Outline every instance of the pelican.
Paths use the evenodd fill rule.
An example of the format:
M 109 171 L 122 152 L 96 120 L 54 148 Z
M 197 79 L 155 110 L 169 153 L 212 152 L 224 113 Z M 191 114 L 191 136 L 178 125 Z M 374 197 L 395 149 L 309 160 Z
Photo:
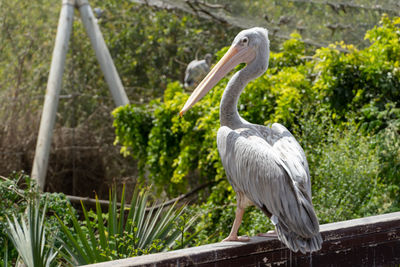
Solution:
M 254 205 L 264 212 L 270 219 L 275 227 L 274 235 L 290 249 L 295 252 L 299 251 L 303 253 L 316 251 L 321 248 L 322 240 L 319 230 L 319 223 L 312 204 L 310 176 L 308 165 L 304 151 L 291 133 L 282 125 L 277 123 L 267 126 L 253 124 L 243 119 L 239 114 L 237 108 L 238 99 L 247 83 L 263 74 L 268 69 L 269 51 L 268 31 L 263 28 L 256 27 L 242 31 L 237 35 L 228 51 L 207 75 L 193 92 L 180 112 L 181 116 L 197 102 L 227 74 L 238 64 L 245 63 L 245 67 L 233 75 L 224 91 L 220 105 L 220 127 L 217 134 L 217 147 L 228 179 L 236 193 L 237 207 L 234 221 L 230 234 L 224 241 L 248 241 L 250 238 L 237 235 L 246 206 Z
M 185 70 L 184 87 L 188 89 L 193 89 L 206 75 L 210 70 L 212 55 L 210 54 L 206 54 L 204 59 L 202 60 L 198 60 L 196 59 L 190 62 Z

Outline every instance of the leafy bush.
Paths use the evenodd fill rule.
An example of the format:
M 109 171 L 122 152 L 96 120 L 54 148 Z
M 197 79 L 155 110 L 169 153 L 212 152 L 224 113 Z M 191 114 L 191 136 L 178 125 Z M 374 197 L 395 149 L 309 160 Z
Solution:
M 367 32 L 365 38 L 372 42 L 370 46 L 362 50 L 358 50 L 353 46 L 342 43 L 338 43 L 329 47 L 317 50 L 315 57 L 320 59 L 315 65 L 315 70 L 320 74 L 314 87 L 319 93 L 321 99 L 327 99 L 332 108 L 341 115 L 350 111 L 359 112 L 360 108 L 371 104 L 379 110 L 382 111 L 387 103 L 396 103 L 397 109 L 400 98 L 400 75 L 399 68 L 400 34 L 399 30 L 400 18 L 396 18 L 391 21 L 387 16 L 383 16 L 381 22 L 381 26 L 373 29 Z M 337 50 L 336 47 L 347 49 L 349 53 L 342 53 Z M 362 119 L 368 121 L 366 117 Z
M 380 166 L 380 176 L 383 181 L 386 185 L 393 203 L 388 207 L 388 211 L 400 211 L 400 198 L 398 197 L 400 193 L 400 139 L 399 124 L 389 124 L 389 126 L 380 132 L 376 136 L 377 140 Z
M 388 188 L 384 178 L 380 176 L 380 167 L 379 148 L 376 137 L 364 136 L 358 131 L 355 125 L 344 126 L 339 132 L 337 127 L 324 135 L 329 136 L 328 141 L 318 144 L 318 148 L 322 153 L 317 157 L 313 158 L 312 166 L 313 180 L 313 200 L 321 223 L 333 222 L 343 220 L 349 218 L 355 218 L 387 212 L 387 208 L 393 201 L 389 196 Z

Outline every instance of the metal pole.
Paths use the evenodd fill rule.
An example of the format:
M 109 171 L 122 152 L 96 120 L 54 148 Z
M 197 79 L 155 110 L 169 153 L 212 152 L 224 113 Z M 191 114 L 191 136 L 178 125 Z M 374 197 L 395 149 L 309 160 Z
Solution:
M 117 71 L 105 42 L 102 35 L 96 19 L 89 4 L 87 0 L 77 0 L 77 5 L 79 9 L 84 26 L 89 37 L 92 45 L 95 51 L 96 56 L 106 80 L 114 100 L 115 106 L 120 106 L 125 105 L 129 103 L 129 101 Z
M 62 78 L 64 70 L 66 56 L 68 49 L 68 45 L 72 27 L 74 12 L 75 0 L 63 0 L 58 25 L 56 38 L 48 80 L 44 104 L 41 119 L 34 160 L 32 170 L 31 177 L 37 181 L 40 190 L 43 191 L 44 189 L 48 163 L 51 142 L 58 104 L 60 91 L 61 91 Z

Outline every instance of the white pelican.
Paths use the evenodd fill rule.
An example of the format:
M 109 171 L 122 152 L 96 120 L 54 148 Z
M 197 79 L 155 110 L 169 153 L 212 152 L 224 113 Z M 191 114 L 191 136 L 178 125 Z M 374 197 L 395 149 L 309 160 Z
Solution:
M 206 75 L 210 70 L 211 62 L 212 57 L 211 54 L 206 54 L 204 59 L 202 60 L 194 60 L 189 63 L 185 71 L 184 86 L 188 89 L 193 89 Z
M 267 126 L 253 124 L 240 117 L 237 110 L 237 105 L 240 94 L 248 82 L 262 75 L 268 69 L 269 51 L 268 30 L 257 27 L 242 31 L 237 35 L 228 51 L 207 75 L 193 92 L 180 112 L 181 116 L 197 102 L 227 74 L 237 65 L 241 63 L 246 63 L 246 67 L 234 74 L 224 91 L 220 105 L 220 128 L 217 135 L 217 144 L 219 153 L 229 181 L 236 193 L 237 201 L 236 216 L 230 234 L 224 241 L 248 241 L 249 237 L 238 237 L 237 233 L 246 207 L 253 204 L 263 211 L 271 220 L 275 227 L 278 238 L 290 249 L 295 252 L 299 251 L 303 253 L 316 251 L 321 248 L 322 240 L 319 230 L 319 223 L 313 208 L 311 196 L 311 185 L 308 164 L 303 150 L 291 133 L 282 125 L 278 123 Z

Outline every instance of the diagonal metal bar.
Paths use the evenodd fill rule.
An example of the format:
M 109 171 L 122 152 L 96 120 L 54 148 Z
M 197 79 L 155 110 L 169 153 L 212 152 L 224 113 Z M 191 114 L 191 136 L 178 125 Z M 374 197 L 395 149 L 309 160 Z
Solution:
M 50 149 L 52 139 L 53 131 L 60 94 L 65 63 L 72 26 L 73 21 L 75 0 L 63 0 L 58 25 L 57 32 L 50 70 L 47 85 L 45 100 L 42 113 L 38 137 L 36 145 L 36 149 L 31 176 L 35 180 L 37 181 L 39 188 L 43 191 L 45 183 Z
M 90 39 L 93 48 L 94 48 L 97 59 L 101 67 L 103 73 L 112 95 L 116 106 L 120 106 L 125 105 L 129 103 L 129 101 L 117 71 L 110 54 L 93 13 L 93 12 L 87 0 L 77 0 L 77 6 L 79 9 L 81 17 L 87 33 Z

